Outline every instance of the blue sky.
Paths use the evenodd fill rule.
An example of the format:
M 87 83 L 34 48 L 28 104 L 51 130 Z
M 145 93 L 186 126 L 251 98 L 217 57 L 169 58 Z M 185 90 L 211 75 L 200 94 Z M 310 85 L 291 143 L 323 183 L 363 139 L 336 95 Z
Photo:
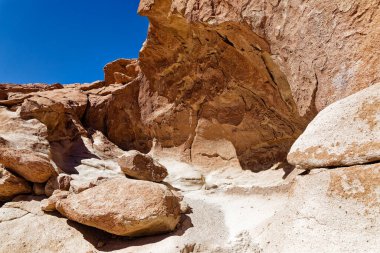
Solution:
M 31 83 L 35 82 L 52 83 L 58 82 L 62 83 L 87 82 L 103 79 L 103 65 L 118 58 L 137 58 L 140 49 L 146 37 L 148 25 L 148 19 L 137 15 L 138 0 L 0 0 L 0 83 Z

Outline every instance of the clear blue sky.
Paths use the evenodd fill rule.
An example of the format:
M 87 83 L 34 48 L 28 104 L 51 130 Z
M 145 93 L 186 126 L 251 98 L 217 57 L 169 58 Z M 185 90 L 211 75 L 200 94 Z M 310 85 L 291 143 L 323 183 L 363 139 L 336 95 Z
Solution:
M 34 82 L 53 83 L 58 82 L 62 83 L 87 82 L 103 79 L 103 65 L 118 58 L 137 58 L 140 49 L 146 37 L 148 22 L 147 18 L 137 15 L 138 0 L 0 0 L 0 83 L 30 83 Z

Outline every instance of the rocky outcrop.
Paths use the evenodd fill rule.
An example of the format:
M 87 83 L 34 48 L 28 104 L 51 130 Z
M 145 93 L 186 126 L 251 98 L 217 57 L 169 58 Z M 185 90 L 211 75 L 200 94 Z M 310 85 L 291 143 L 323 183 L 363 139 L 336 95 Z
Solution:
M 118 159 L 118 163 L 121 169 L 126 175 L 137 179 L 150 181 L 157 182 L 162 182 L 168 174 L 167 169 L 162 165 L 156 161 L 151 157 L 149 155 L 143 154 L 137 151 L 130 151 L 126 154 L 125 154 Z
M 44 214 L 40 209 L 40 199 L 35 197 L 30 197 L 22 199 L 17 199 L 17 201 L 6 203 L 0 210 L 0 252 L 17 252 L 21 253 L 36 252 L 63 252 L 67 251 L 86 252 L 96 252 L 95 247 L 89 242 L 84 239 L 83 232 L 86 228 L 73 227 L 66 219 Z M 92 235 L 88 235 L 87 240 Z
M 20 114 L 23 119 L 35 118 L 47 126 L 48 134 L 47 138 L 50 142 L 61 141 L 67 139 L 71 140 L 80 135 L 85 134 L 85 131 L 80 121 L 85 112 L 87 104 L 87 97 L 84 93 L 77 89 L 66 88 L 68 89 L 55 90 L 48 92 L 39 92 L 35 93 L 30 97 L 25 99 L 22 104 Z
M 105 83 L 108 84 L 125 84 L 130 82 L 135 79 L 140 72 L 139 66 L 137 60 L 123 59 L 119 59 L 107 64 L 104 68 L 105 77 Z
M 180 218 L 180 207 L 178 199 L 173 194 L 166 186 L 150 182 L 125 179 L 113 179 L 78 194 L 70 195 L 67 198 L 57 201 L 56 208 L 61 214 L 70 219 L 86 225 L 98 228 L 117 235 L 130 236 L 137 236 L 161 233 L 174 230 Z
M 24 194 L 31 193 L 31 188 L 27 181 L 19 177 L 14 175 L 10 172 L 0 166 L 0 201 L 5 201 L 9 200 L 13 197 L 20 194 Z
M 147 40 L 140 53 L 139 63 L 144 76 L 139 95 L 139 101 L 143 123 L 150 131 L 162 148 L 180 147 L 178 152 L 182 152 L 185 159 L 207 167 L 241 166 L 243 168 L 257 171 L 271 167 L 276 161 L 283 161 L 290 146 L 306 126 L 307 120 L 300 116 L 289 85 L 285 77 L 271 57 L 270 45 L 246 24 L 237 22 L 222 22 L 215 24 L 195 20 L 191 22 L 179 6 L 181 1 L 141 1 L 139 10 L 140 14 L 147 16 L 151 23 Z M 203 149 L 204 146 L 218 147 L 214 149 Z M 196 8 L 197 4 L 188 2 Z M 219 161 L 213 165 L 212 160 Z
M 319 110 L 331 103 L 356 92 L 377 82 L 380 77 L 376 67 L 379 65 L 380 53 L 374 45 L 378 43 L 380 38 L 380 12 L 378 8 L 378 1 L 372 0 L 342 2 L 338 0 L 311 2 L 301 2 L 297 0 L 281 1 L 273 0 L 255 1 L 237 1 L 233 0 L 217 1 L 198 0 L 192 1 L 170 0 L 142 0 L 140 4 L 140 13 L 149 17 L 152 23 L 150 34 L 157 26 L 162 27 L 164 19 L 171 20 L 179 27 L 185 27 L 189 24 L 203 24 L 210 30 L 228 24 L 233 32 L 243 35 L 242 31 L 235 28 L 229 24 L 243 24 L 250 30 L 268 42 L 273 60 L 286 76 L 301 115 L 315 109 Z M 186 29 L 179 30 L 182 34 L 186 33 Z M 160 18 L 160 23 L 153 23 Z M 187 21 L 181 21 L 183 16 Z M 263 51 L 268 49 L 260 47 Z M 229 40 L 235 45 L 235 41 Z
M 380 164 L 376 164 L 355 166 L 332 169 L 314 169 L 308 175 L 298 176 L 292 189 L 289 193 L 289 198 L 284 206 L 273 215 L 270 219 L 259 227 L 257 240 L 263 252 L 351 252 L 376 252 L 379 244 L 376 234 L 380 233 L 379 218 L 380 206 L 378 188 L 380 181 Z
M 0 252 L 63 251 L 96 252 L 100 247 L 102 251 L 165 252 L 373 252 L 378 249 L 379 219 L 379 83 L 379 61 L 380 17 L 378 1 L 308 1 L 176 0 L 141 0 L 139 13 L 148 17 L 150 21 L 148 36 L 138 59 L 119 59 L 104 66 L 105 80 L 87 84 L 55 85 L 0 85 L 0 163 L 6 165 L 0 171 L 0 200 L 10 201 L 0 206 Z M 114 235 L 131 237 L 170 232 L 171 234 L 132 240 Z M 33 192 L 35 196 L 15 196 Z M 303 134 L 307 124 L 316 116 Z M 287 154 L 291 165 L 285 162 Z
M 297 140 L 292 147 L 288 155 L 288 160 L 291 164 L 298 165 L 304 168 L 337 167 L 362 164 L 380 161 L 380 82 L 357 93 L 330 105 L 320 112 L 316 117 L 308 126 L 305 131 Z

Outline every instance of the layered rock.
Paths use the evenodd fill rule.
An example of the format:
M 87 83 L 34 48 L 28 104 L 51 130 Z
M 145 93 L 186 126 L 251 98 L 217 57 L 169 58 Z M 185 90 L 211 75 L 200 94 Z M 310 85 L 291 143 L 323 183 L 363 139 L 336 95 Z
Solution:
M 322 110 L 308 126 L 305 131 L 297 140 L 293 145 L 288 155 L 288 161 L 293 164 L 305 168 L 338 167 L 369 163 L 377 161 L 380 161 L 380 82 L 355 94 L 334 103 Z
M 137 236 L 161 233 L 174 230 L 179 221 L 180 213 L 180 206 L 177 198 L 166 186 L 150 182 L 125 179 L 111 179 L 97 186 L 77 194 L 70 195 L 66 198 L 58 201 L 56 204 L 56 208 L 61 214 L 70 219 L 86 225 L 98 228 L 114 234 L 126 236 Z

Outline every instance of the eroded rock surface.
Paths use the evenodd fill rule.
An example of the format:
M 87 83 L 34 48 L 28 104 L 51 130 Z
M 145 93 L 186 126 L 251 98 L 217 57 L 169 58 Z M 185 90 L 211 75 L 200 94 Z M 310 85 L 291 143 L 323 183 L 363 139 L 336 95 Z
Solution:
M 94 252 L 101 251 L 140 252 L 332 252 L 375 252 L 379 247 L 379 165 L 379 129 L 378 80 L 380 24 L 379 5 L 377 0 L 349 1 L 271 1 L 141 0 L 139 13 L 148 17 L 151 23 L 147 39 L 137 60 L 119 59 L 104 66 L 105 80 L 87 84 L 53 85 L 0 85 L 0 162 L 5 164 L 5 177 L 0 178 L 0 195 L 5 192 L 7 200 L 21 192 L 9 192 L 14 183 L 21 182 L 40 197 L 18 196 L 0 208 L 0 251 L 35 252 Z M 300 165 L 308 170 L 298 171 L 284 161 L 291 146 L 317 112 L 321 112 L 297 141 L 288 157 L 293 165 Z M 168 234 L 132 240 L 104 233 L 96 228 L 124 236 L 139 236 L 174 231 Z M 349 166 L 363 163 L 372 164 L 330 169 L 318 168 L 329 166 Z M 163 181 L 160 185 L 142 180 Z M 346 96 L 372 86 L 350 97 Z M 139 180 L 126 179 L 126 174 Z M 70 220 L 57 214 L 56 209 Z
M 174 21 L 178 27 L 187 27 L 186 23 L 179 21 L 184 16 L 187 22 L 198 24 L 204 24 L 212 28 L 219 27 L 225 24 L 242 24 L 269 43 L 272 58 L 287 77 L 301 115 L 313 111 L 315 106 L 319 110 L 331 103 L 356 92 L 379 81 L 380 75 L 376 68 L 379 66 L 380 52 L 374 45 L 378 44 L 380 39 L 380 13 L 377 0 L 371 0 L 357 1 L 351 0 L 343 2 L 339 0 L 306 2 L 297 0 L 282 1 L 278 0 L 249 1 L 241 0 L 210 1 L 206 0 L 185 1 L 177 0 L 142 0 L 140 4 L 140 13 L 154 19 L 166 17 Z M 228 36 L 230 43 L 236 46 L 236 42 Z M 236 33 L 242 34 L 241 30 L 230 28 Z M 260 50 L 268 50 L 260 45 Z M 186 28 L 180 31 L 186 34 Z M 166 25 L 155 23 L 161 27 Z M 252 47 L 258 46 L 254 42 Z

